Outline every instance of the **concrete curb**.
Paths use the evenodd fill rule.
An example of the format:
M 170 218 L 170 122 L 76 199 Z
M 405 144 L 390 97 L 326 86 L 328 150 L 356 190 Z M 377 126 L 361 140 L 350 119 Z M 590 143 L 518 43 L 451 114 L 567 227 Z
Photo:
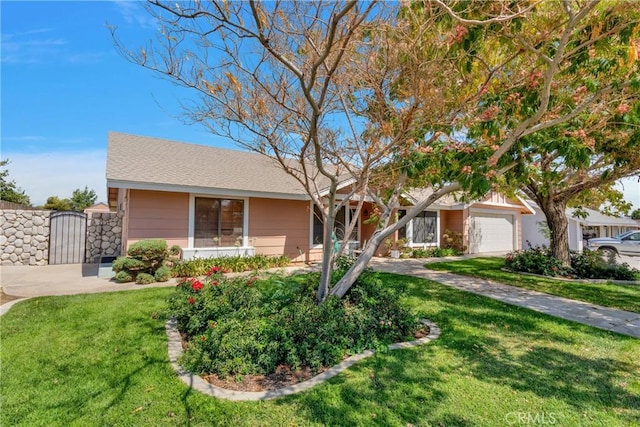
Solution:
M 22 298 L 10 301 L 4 304 L 0 305 L 0 316 L 4 315 L 12 306 L 18 303 L 26 300 L 31 298 L 33 297 L 22 297 Z
M 165 327 L 168 339 L 168 351 L 170 363 L 180 379 L 190 387 L 212 397 L 235 401 L 248 401 L 269 400 L 305 391 L 337 375 L 359 361 L 371 356 L 376 352 L 369 350 L 350 357 L 326 371 L 306 381 L 276 390 L 257 392 L 245 392 L 225 389 L 209 383 L 200 377 L 189 372 L 180 367 L 177 362 L 183 351 L 181 336 L 177 328 L 177 322 L 173 318 L 166 322 Z M 423 319 L 422 323 L 429 327 L 430 331 L 427 336 L 413 341 L 397 343 L 389 345 L 390 350 L 410 348 L 426 344 L 440 336 L 440 328 L 433 322 Z

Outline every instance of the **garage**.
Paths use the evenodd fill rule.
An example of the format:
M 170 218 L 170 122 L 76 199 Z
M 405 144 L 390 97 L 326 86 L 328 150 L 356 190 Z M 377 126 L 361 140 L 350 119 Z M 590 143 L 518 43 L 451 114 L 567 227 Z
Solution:
M 471 211 L 469 219 L 469 245 L 470 253 L 501 252 L 506 252 L 514 250 L 514 234 L 515 230 L 514 223 L 514 215 L 510 214 L 501 214 L 478 212 Z

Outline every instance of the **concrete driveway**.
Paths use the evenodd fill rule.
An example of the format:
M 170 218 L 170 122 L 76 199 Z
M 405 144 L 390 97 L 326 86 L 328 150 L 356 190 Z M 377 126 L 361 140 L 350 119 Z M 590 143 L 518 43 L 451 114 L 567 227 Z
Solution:
M 622 263 L 626 263 L 630 266 L 636 269 L 640 270 L 640 256 L 634 256 L 634 257 L 623 255 L 621 255 L 617 257 L 617 262 Z
M 27 297 L 55 295 L 68 295 L 84 293 L 94 293 L 138 289 L 145 287 L 152 287 L 175 286 L 175 280 L 143 286 L 132 283 L 120 284 L 105 278 L 97 278 L 98 264 L 67 264 L 63 265 L 29 266 L 0 266 L 0 284 L 5 294 L 14 296 Z

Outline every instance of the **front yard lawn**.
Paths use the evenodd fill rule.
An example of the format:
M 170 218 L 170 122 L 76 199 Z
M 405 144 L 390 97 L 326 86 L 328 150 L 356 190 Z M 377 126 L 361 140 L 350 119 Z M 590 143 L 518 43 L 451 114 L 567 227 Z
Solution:
M 423 347 L 380 354 L 358 364 L 324 384 L 302 394 L 265 402 L 234 402 L 216 399 L 191 390 L 178 380 L 168 363 L 164 320 L 158 316 L 172 288 L 156 288 L 101 294 L 37 298 L 19 303 L 1 318 L 0 425 L 49 426 L 134 425 L 139 426 L 191 425 L 272 426 L 276 425 L 485 426 L 512 425 L 522 420 L 543 420 L 564 426 L 633 426 L 640 422 L 640 340 L 561 320 L 421 279 L 389 274 L 380 274 L 388 287 L 403 281 L 408 284 L 408 301 L 421 315 L 436 322 L 443 329 L 440 338 Z
M 433 270 L 446 271 L 451 273 L 487 279 L 505 284 L 537 291 L 594 304 L 640 313 L 640 285 L 626 285 L 610 283 L 588 283 L 573 281 L 564 281 L 551 278 L 532 276 L 504 271 L 500 270 L 505 267 L 505 259 L 493 257 L 491 258 L 475 258 L 458 261 L 436 262 L 427 264 L 426 268 Z

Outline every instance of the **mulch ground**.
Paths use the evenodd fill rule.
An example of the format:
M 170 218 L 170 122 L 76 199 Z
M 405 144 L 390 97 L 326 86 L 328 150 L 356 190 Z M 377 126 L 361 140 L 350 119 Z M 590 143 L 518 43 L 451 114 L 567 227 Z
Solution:
M 264 375 L 247 375 L 236 377 L 229 377 L 222 379 L 215 374 L 203 376 L 203 379 L 216 386 L 229 390 L 250 392 L 269 391 L 277 390 L 292 385 L 311 379 L 315 374 L 308 368 L 296 371 L 292 371 L 290 367 L 282 365 L 278 367 L 275 373 Z
M 11 301 L 22 298 L 23 297 L 21 297 L 10 295 L 5 294 L 3 290 L 0 289 L 0 305 L 4 304 Z

